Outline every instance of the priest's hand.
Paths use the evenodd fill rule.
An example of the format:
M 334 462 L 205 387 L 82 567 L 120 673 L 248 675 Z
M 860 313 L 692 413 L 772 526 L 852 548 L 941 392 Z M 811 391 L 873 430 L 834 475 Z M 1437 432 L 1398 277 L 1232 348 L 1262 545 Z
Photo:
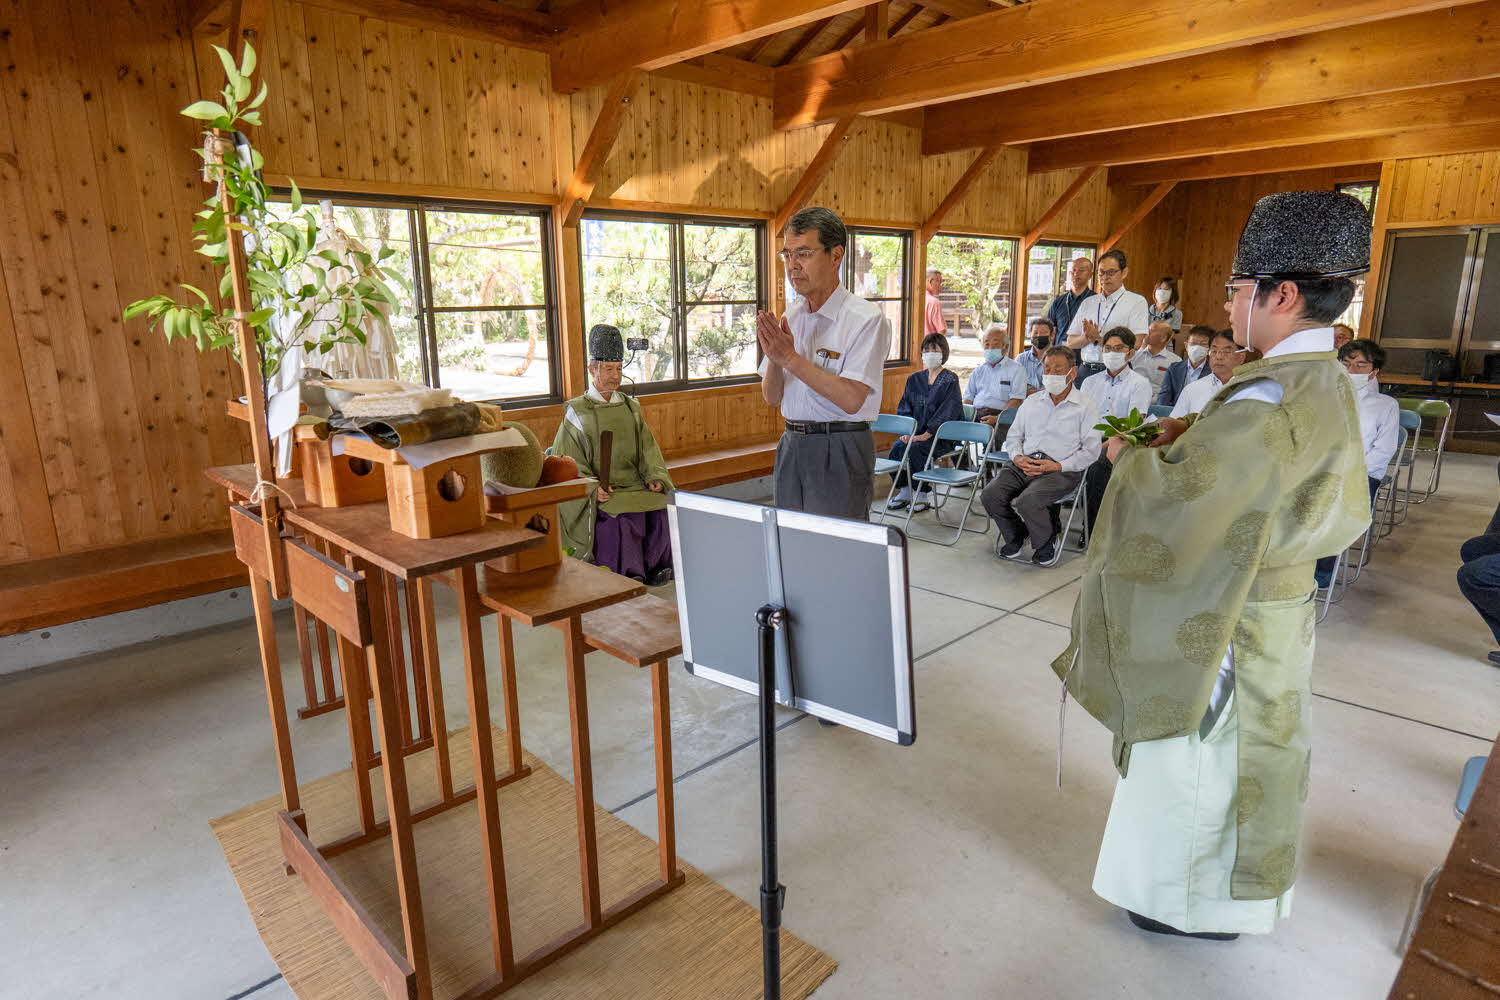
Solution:
M 1149 447 L 1161 447 L 1169 445 L 1188 429 L 1189 425 L 1186 421 L 1169 417 L 1158 420 L 1159 434 L 1149 442 Z
M 613 493 L 602 486 L 596 488 L 596 500 L 601 504 L 609 502 Z
M 763 354 L 773 364 L 784 367 L 789 360 L 796 355 L 795 342 L 790 326 L 785 317 L 778 318 L 768 311 L 760 311 L 757 315 L 757 338 Z
M 1116 437 L 1112 437 L 1104 443 L 1105 456 L 1112 465 L 1117 462 L 1119 457 L 1124 450 L 1131 446 L 1129 442 L 1122 438 Z
M 661 481 L 653 480 L 648 484 L 648 488 L 651 492 L 660 493 L 664 491 L 664 485 Z

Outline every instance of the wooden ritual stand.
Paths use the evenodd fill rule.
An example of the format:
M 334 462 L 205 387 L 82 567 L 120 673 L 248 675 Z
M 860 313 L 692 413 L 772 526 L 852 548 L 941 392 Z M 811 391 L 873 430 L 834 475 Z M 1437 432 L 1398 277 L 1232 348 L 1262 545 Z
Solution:
M 598 635 L 586 634 L 585 617 L 644 594 L 642 584 L 575 560 L 525 574 L 506 574 L 483 565 L 543 543 L 542 534 L 489 518 L 480 529 L 429 539 L 414 539 L 393 531 L 383 503 L 337 508 L 301 506 L 281 512 L 288 526 L 303 536 L 283 540 L 292 598 L 335 631 L 340 648 L 360 831 L 326 844 L 313 844 L 301 808 L 269 604 L 257 620 L 285 808 L 276 815 L 287 868 L 302 877 L 344 940 L 389 997 L 426 999 L 432 996 L 432 978 L 413 832 L 414 824 L 476 799 L 488 898 L 494 970 L 462 994 L 468 1000 L 497 996 L 684 881 L 676 866 L 671 805 L 671 764 L 665 662 L 674 652 L 675 630 L 647 615 L 658 627 L 627 649 L 616 635 L 625 626 L 619 621 L 593 619 Z M 497 789 L 531 774 L 522 757 L 512 618 L 528 625 L 552 624 L 567 636 L 566 655 L 578 826 L 583 923 L 524 957 L 513 952 Z M 653 682 L 658 791 L 661 796 L 661 875 L 610 906 L 601 901 L 584 662 L 590 647 L 607 648 L 628 662 L 661 663 Z M 396 587 L 404 582 L 417 610 L 408 623 L 425 654 L 422 671 L 439 796 L 434 803 L 410 803 L 403 754 L 380 759 L 370 751 L 373 734 L 364 691 L 374 694 L 375 724 L 382 747 L 403 746 L 403 688 L 396 684 L 402 617 L 394 612 Z M 431 587 L 436 578 L 456 589 L 470 719 L 474 785 L 455 790 L 450 764 Z M 328 862 L 339 854 L 389 836 L 392 842 L 404 940 L 399 946 L 387 937 Z M 497 775 L 480 617 L 494 611 L 500 621 L 501 683 L 510 768 Z M 230 514 L 254 588 L 264 588 L 260 525 L 254 511 L 238 506 Z M 239 496 L 254 487 L 252 466 L 210 469 L 209 477 Z M 376 816 L 369 770 L 382 764 L 388 817 Z M 319 549 L 343 554 L 342 566 Z

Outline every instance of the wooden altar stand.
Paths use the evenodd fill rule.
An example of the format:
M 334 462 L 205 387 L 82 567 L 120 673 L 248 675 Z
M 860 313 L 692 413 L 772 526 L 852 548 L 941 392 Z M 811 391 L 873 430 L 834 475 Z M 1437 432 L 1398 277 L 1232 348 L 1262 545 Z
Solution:
M 464 1000 L 495 997 L 683 882 L 675 858 L 670 811 L 672 780 L 665 666 L 676 635 L 667 636 L 659 608 L 647 617 L 657 626 L 637 635 L 634 649 L 663 668 L 653 678 L 658 795 L 667 805 L 659 875 L 608 906 L 600 897 L 584 657 L 591 647 L 584 617 L 644 594 L 644 585 L 576 560 L 524 574 L 503 574 L 483 564 L 541 543 L 541 534 L 491 519 L 478 530 L 418 540 L 392 532 L 385 504 L 373 503 L 336 508 L 301 506 L 282 510 L 284 521 L 307 541 L 284 540 L 292 599 L 338 635 L 361 830 L 321 846 L 311 841 L 300 803 L 273 624 L 265 594 L 268 566 L 258 514 L 244 506 L 231 509 L 237 552 L 250 570 L 284 805 L 276 817 L 288 870 L 301 876 L 338 932 L 388 997 L 427 1000 L 432 994 L 432 980 L 412 826 L 475 799 L 483 850 L 493 970 L 463 994 Z M 512 620 L 531 626 L 549 624 L 564 632 L 575 779 L 583 923 L 525 956 L 513 953 L 497 789 L 531 774 L 522 757 Z M 403 753 L 379 760 L 370 753 L 371 723 L 361 692 L 368 681 L 382 747 L 404 744 L 393 651 L 400 649 L 401 616 L 392 613 L 391 599 L 400 580 L 417 599 L 413 627 L 426 654 L 423 665 L 439 800 L 416 808 L 409 801 Z M 471 726 L 474 785 L 464 789 L 453 788 L 430 583 L 436 578 L 455 588 Z M 389 940 L 328 862 L 345 851 L 390 836 L 405 947 Z M 501 682 L 510 770 L 497 775 L 480 623 L 483 614 L 497 613 L 500 626 Z M 235 496 L 248 496 L 256 480 L 253 465 L 209 469 L 208 476 Z M 360 760 L 382 764 L 388 818 L 382 821 L 375 814 L 369 769 Z M 632 663 L 631 652 L 594 635 L 597 645 Z M 344 554 L 342 566 L 316 548 Z

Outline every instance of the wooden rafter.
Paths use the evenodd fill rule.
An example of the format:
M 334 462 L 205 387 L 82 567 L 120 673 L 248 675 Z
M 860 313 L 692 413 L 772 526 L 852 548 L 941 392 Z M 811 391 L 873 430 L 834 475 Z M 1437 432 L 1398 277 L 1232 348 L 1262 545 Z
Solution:
M 937 232 L 946 218 L 968 193 L 976 181 L 989 166 L 999 151 L 999 147 L 989 147 L 980 151 L 970 165 L 958 179 L 939 205 L 920 228 L 918 236 L 924 244 L 930 241 Z
M 1099 247 L 1100 256 L 1109 251 L 1159 204 L 1176 185 L 1177 181 L 1165 181 L 1156 185 L 1136 207 L 1117 230 L 1111 234 Z
M 862 21 L 863 37 L 866 44 L 884 40 L 889 37 L 889 5 L 888 0 L 878 0 L 865 7 Z M 843 44 L 834 48 L 843 48 Z
M 621 130 L 628 107 L 639 88 L 643 75 L 639 70 L 630 70 L 621 75 L 611 86 L 581 154 L 559 209 L 565 227 L 577 226 L 586 202 L 592 193 L 604 164 Z
M 1069 186 L 1043 214 L 1025 235 L 1022 242 L 1023 251 L 1027 251 L 1041 239 L 1049 227 L 1085 188 L 1101 168 L 1097 164 L 1084 168 Z
M 778 128 L 796 127 L 852 114 L 867 114 L 985 94 L 1146 64 L 1452 5 L 1451 0 L 1328 0 L 1317 4 L 1288 4 L 1270 0 L 1141 0 L 1124 19 L 1112 0 L 1074 0 L 1066 5 L 1030 4 L 993 11 L 845 53 L 836 53 L 783 68 L 777 75 L 774 121 Z
M 607 81 L 632 68 L 652 70 L 862 8 L 868 0 L 644 0 L 622 0 L 606 4 L 601 0 L 587 0 L 571 10 L 568 28 L 555 49 L 551 65 L 553 89 L 568 93 Z
M 1037 142 L 1101 132 L 1322 102 L 1383 92 L 1500 77 L 1500 0 L 1487 0 L 1446 10 L 1430 11 L 1096 75 L 1088 78 L 1033 86 L 1000 94 L 930 107 L 922 150 L 927 155 L 992 144 Z M 1083 99 L 1088 94 L 1130 94 L 1129 101 L 1095 101 Z
M 772 94 L 774 71 L 772 67 L 715 53 L 653 71 L 654 75 L 770 98 Z
M 859 119 L 855 116 L 849 116 L 836 123 L 774 218 L 771 231 L 773 238 L 782 232 L 793 215 L 807 204 L 816 189 L 826 177 L 848 140 L 852 138 Z
M 1385 160 L 1486 151 L 1500 148 L 1500 125 L 1480 125 L 1411 130 L 1388 135 L 1288 147 L 1278 150 L 1273 154 L 1257 151 L 1170 160 L 1110 168 L 1111 183 L 1134 184 L 1157 183 L 1166 180 L 1187 180 L 1237 176 L 1381 162 Z
M 564 28 L 562 20 L 544 13 L 488 0 L 304 0 L 306 6 L 325 8 L 427 29 L 450 32 L 502 42 L 524 48 L 551 50 Z
M 821 34 L 835 18 L 827 18 L 810 25 L 799 34 L 792 44 L 776 63 L 777 67 L 788 65 L 797 59 L 801 55 L 817 36 Z
M 906 12 L 890 24 L 888 32 L 888 38 L 894 38 L 916 18 L 921 14 L 924 8 L 921 4 L 912 4 Z

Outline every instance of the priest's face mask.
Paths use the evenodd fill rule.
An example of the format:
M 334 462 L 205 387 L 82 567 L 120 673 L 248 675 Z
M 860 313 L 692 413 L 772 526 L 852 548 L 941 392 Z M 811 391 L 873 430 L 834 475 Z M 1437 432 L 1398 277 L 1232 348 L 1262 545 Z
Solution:
M 622 364 L 618 362 L 608 362 L 594 361 L 589 363 L 589 370 L 593 387 L 602 395 L 607 396 L 619 389 L 622 379 Z

